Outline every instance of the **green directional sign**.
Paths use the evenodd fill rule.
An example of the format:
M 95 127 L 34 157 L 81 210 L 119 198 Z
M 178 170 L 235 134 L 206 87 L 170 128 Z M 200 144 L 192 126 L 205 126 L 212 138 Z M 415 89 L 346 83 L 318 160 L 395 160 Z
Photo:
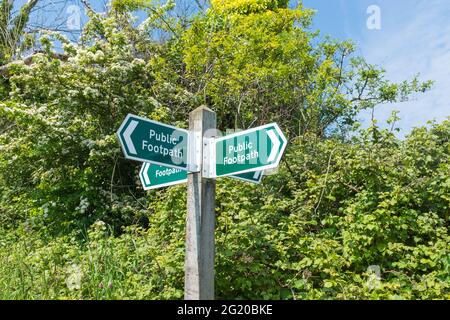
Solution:
M 130 114 L 128 114 L 117 132 L 122 148 L 126 158 L 144 162 L 150 162 L 161 165 L 187 170 L 188 131 Z
M 180 169 L 167 167 L 148 163 L 144 163 L 139 174 L 141 182 L 145 190 L 149 190 L 173 185 L 183 183 L 187 181 L 187 172 Z
M 139 175 L 141 183 L 142 183 L 144 190 L 148 190 L 174 185 L 184 183 L 187 181 L 187 172 L 180 169 L 167 167 L 148 163 L 144 163 L 141 168 Z M 229 177 L 253 183 L 260 183 L 262 179 L 263 173 L 261 170 L 256 172 L 250 172 L 233 176 Z
M 214 141 L 215 157 L 215 164 L 212 175 L 214 177 L 226 176 L 269 169 L 277 167 L 280 161 L 287 144 L 287 140 L 276 123 L 270 124 L 247 130 L 223 137 L 219 138 Z

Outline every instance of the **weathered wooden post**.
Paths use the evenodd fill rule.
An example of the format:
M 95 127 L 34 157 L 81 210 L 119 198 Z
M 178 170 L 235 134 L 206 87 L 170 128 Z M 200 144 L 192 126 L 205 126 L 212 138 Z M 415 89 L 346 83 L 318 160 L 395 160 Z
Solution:
M 204 136 L 208 130 L 216 129 L 216 114 L 211 110 L 203 106 L 196 109 L 190 113 L 189 124 L 189 129 L 196 137 L 198 143 L 195 152 L 200 153 L 196 159 L 200 159 L 200 167 L 194 172 L 189 172 L 188 177 L 187 204 L 185 272 L 185 300 L 214 300 L 214 267 L 215 245 L 214 241 L 215 217 L 215 179 L 210 179 L 204 178 L 202 172 L 203 160 L 210 155 L 203 154 Z

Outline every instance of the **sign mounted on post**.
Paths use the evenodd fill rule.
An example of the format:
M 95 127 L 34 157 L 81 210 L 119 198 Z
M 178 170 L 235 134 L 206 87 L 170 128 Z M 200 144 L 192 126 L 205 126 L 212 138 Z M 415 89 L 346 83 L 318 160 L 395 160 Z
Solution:
M 287 140 L 276 123 L 269 124 L 216 139 L 210 141 L 210 151 L 212 155 L 209 159 L 216 164 L 210 164 L 209 168 L 208 177 L 212 178 L 239 174 L 269 169 L 277 167 L 287 144 Z
M 187 182 L 187 172 L 180 169 L 167 167 L 148 163 L 144 163 L 140 171 L 139 176 L 144 190 L 149 190 L 169 186 L 183 183 Z
M 187 172 L 180 169 L 167 167 L 159 165 L 155 165 L 150 163 L 144 163 L 141 168 L 139 175 L 142 186 L 143 186 L 144 190 L 150 190 L 170 186 L 187 182 Z M 263 171 L 257 171 L 255 172 L 250 172 L 242 174 L 230 176 L 232 178 L 241 180 L 252 183 L 258 184 L 262 181 Z
M 188 139 L 189 134 L 187 130 L 178 128 L 130 114 L 129 113 L 123 122 L 117 132 L 125 157 L 131 159 L 143 162 L 150 162 L 161 165 L 187 170 Z

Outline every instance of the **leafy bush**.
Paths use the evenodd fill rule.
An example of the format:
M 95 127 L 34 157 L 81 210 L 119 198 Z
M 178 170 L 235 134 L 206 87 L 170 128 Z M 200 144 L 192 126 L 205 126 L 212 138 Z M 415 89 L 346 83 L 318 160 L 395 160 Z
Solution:
M 424 299 L 450 298 L 450 237 L 449 233 L 450 181 L 449 171 L 450 141 L 450 120 L 430 129 L 418 128 L 404 141 L 397 140 L 390 132 L 372 128 L 363 132 L 350 143 L 335 141 L 321 141 L 314 137 L 305 137 L 290 147 L 285 162 L 277 174 L 265 177 L 261 186 L 254 186 L 230 179 L 219 179 L 217 190 L 216 271 L 216 294 L 219 299 Z M 80 235 L 74 234 L 61 237 L 44 237 L 26 226 L 17 234 L 4 231 L 0 251 L 1 288 L 2 298 L 28 298 L 113 299 L 117 298 L 156 299 L 177 299 L 183 296 L 184 235 L 186 187 L 180 186 L 148 194 L 148 210 L 149 228 L 127 227 L 120 236 L 114 236 L 103 222 L 95 222 L 80 242 Z

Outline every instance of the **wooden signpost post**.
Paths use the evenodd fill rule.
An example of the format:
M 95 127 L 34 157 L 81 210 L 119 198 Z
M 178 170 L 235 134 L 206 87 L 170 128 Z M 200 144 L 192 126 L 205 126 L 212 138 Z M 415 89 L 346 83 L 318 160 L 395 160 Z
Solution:
M 215 201 L 215 191 L 216 185 L 214 179 L 208 179 L 203 176 L 202 164 L 199 171 L 188 174 L 187 207 L 186 232 L 185 282 L 185 300 L 210 300 L 214 299 L 214 255 Z M 216 129 L 216 116 L 214 112 L 205 107 L 201 107 L 191 112 L 189 122 L 189 128 L 192 132 L 201 134 L 201 146 L 204 142 L 203 139 L 204 135 L 207 130 Z M 200 148 L 200 159 L 206 159 L 209 155 L 204 153 L 204 148 Z

